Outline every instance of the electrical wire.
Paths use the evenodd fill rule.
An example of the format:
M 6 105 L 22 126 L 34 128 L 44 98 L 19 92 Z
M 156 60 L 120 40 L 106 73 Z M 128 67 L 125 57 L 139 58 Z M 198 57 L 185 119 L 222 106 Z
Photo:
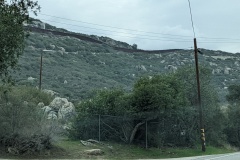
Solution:
M 49 14 L 38 13 L 41 15 L 45 16 L 52 17 L 65 20 L 77 22 L 88 24 L 99 26 L 104 27 L 118 29 L 130 31 L 139 32 L 153 34 L 165 35 L 179 37 L 186 37 L 191 38 L 191 36 L 180 35 L 168 34 L 156 32 L 152 32 L 139 30 L 130 29 L 117 27 L 105 25 L 93 23 L 86 22 L 84 21 L 76 20 L 65 18 L 60 17 L 56 16 L 48 15 Z
M 89 34 L 99 34 L 107 36 L 113 35 L 112 36 L 124 37 L 133 38 L 145 39 L 147 40 L 164 41 L 181 42 L 191 42 L 191 40 L 189 39 L 181 38 L 163 37 L 147 35 L 136 34 L 130 33 L 121 32 L 109 30 L 100 29 L 96 28 L 89 27 L 76 25 L 72 24 L 65 23 L 49 20 L 43 19 L 39 19 L 42 21 L 52 22 L 62 24 L 76 27 L 80 28 L 84 28 L 88 29 L 97 30 L 114 33 L 120 33 L 124 35 L 114 34 L 109 34 L 101 32 L 94 32 L 87 30 L 81 30 L 71 29 L 72 31 L 79 32 L 87 32 Z M 199 43 L 240 43 L 240 38 L 239 41 L 229 41 L 231 42 L 224 40 L 217 40 L 211 39 L 213 40 L 206 40 L 208 41 L 200 40 Z M 129 36 L 129 35 L 133 35 L 134 36 Z M 203 37 L 202 39 L 204 39 Z M 236 40 L 238 40 L 237 38 Z M 151 38 L 148 38 L 149 37 Z
M 96 32 L 90 32 L 88 33 L 95 34 L 99 34 L 107 36 L 111 36 L 109 35 L 120 37 L 134 38 L 143 39 L 149 40 L 160 41 L 164 41 L 179 42 L 191 42 L 193 41 L 187 40 L 183 41 L 185 40 L 178 40 L 164 39 L 157 38 L 155 39 L 147 38 L 134 36 L 120 35 L 109 34 Z M 82 32 L 79 30 L 73 30 L 71 31 L 78 32 Z
M 56 18 L 65 20 L 70 21 L 71 21 L 88 24 L 98 26 L 110 28 L 117 29 L 119 29 L 123 31 L 131 31 L 131 33 L 127 33 L 133 35 L 139 35 L 132 32 L 138 32 L 150 34 L 155 34 L 153 35 L 142 35 L 140 36 L 153 37 L 159 37 L 155 35 L 159 35 L 170 36 L 168 37 L 161 37 L 163 38 L 167 38 L 184 39 L 191 38 L 191 36 L 181 35 L 167 34 L 155 32 L 151 32 L 138 30 L 122 28 L 118 27 L 103 25 L 101 24 L 91 23 L 83 21 L 70 19 L 56 16 L 40 13 L 39 14 L 41 15 Z M 240 41 L 240 39 L 236 38 L 217 37 L 216 37 L 209 37 L 203 36 L 197 38 L 200 39 L 205 40 L 205 39 L 209 41 L 210 42 L 201 42 L 202 43 L 226 43 L 224 42 L 215 42 L 216 41 L 226 41 L 231 40 L 236 41 Z M 71 24 L 73 26 L 77 26 L 79 27 L 92 29 L 96 30 L 100 30 L 105 31 L 103 30 L 110 32 L 116 32 L 121 33 L 120 31 L 115 31 L 104 29 L 100 29 L 91 27 L 81 26 Z M 190 9 L 191 19 L 193 31 L 194 36 L 195 38 L 195 31 L 192 19 L 191 5 L 190 4 Z M 61 22 L 54 22 L 56 23 L 60 23 L 64 24 Z M 210 40 L 214 40 L 214 42 L 211 42 L 210 41 Z M 227 43 L 231 43 L 233 42 L 225 42 Z M 50 20 L 45 20 L 48 21 L 52 21 Z M 239 42 L 235 42 L 233 43 L 238 43 Z M 191 2 L 189 0 L 187 1 Z M 67 24 L 67 25 L 71 25 L 69 24 Z M 125 32 L 121 32 L 123 33 Z
M 94 28 L 90 27 L 82 26 L 71 24 L 61 22 L 50 20 L 42 19 L 40 18 L 41 21 L 44 21 L 57 23 L 67 25 L 81 28 L 85 28 L 95 30 L 97 30 L 109 32 L 118 33 L 132 35 L 140 36 L 145 37 L 163 38 L 174 39 L 186 40 L 190 40 L 191 39 L 181 38 L 165 37 L 166 36 L 162 37 L 150 35 L 145 35 L 139 34 L 129 33 L 116 31 L 103 29 Z
M 190 13 L 191 17 L 192 26 L 194 37 L 195 39 L 196 35 L 195 37 L 195 31 L 193 22 L 193 18 L 191 8 L 190 0 L 188 0 Z

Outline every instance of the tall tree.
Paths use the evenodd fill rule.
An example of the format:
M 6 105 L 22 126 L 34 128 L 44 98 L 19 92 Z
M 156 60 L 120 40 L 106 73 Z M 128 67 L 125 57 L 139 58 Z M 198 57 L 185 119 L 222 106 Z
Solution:
M 239 85 L 233 84 L 235 85 L 230 85 L 228 88 L 229 93 L 226 97 L 226 99 L 227 99 L 229 103 L 233 105 L 234 104 L 239 104 L 240 102 L 240 85 Z
M 227 109 L 228 122 L 227 126 L 225 130 L 226 136 L 227 134 L 227 139 L 230 144 L 239 147 L 240 145 L 240 118 L 239 120 L 240 112 L 240 85 L 238 84 L 233 84 L 235 85 L 230 85 L 228 88 L 228 92 L 229 92 L 226 98 L 230 104 Z
M 9 77 L 9 69 L 13 69 L 16 67 L 18 60 L 19 56 L 23 53 L 24 44 L 24 40 L 26 36 L 24 29 L 23 23 L 28 21 L 29 19 L 29 12 L 32 11 L 35 15 L 40 9 L 38 3 L 30 0 L 9 0 L 11 1 L 4 0 L 0 0 L 0 75 L 2 80 L 7 80 L 5 79 Z
M 211 78 L 212 77 L 211 72 L 211 70 L 203 66 L 199 66 L 200 76 L 200 83 L 201 97 L 203 116 L 204 123 L 207 143 L 219 144 L 223 142 L 225 140 L 223 132 L 225 122 L 226 118 L 223 113 L 218 103 L 218 94 L 215 89 Z M 195 68 L 190 66 L 187 66 L 182 68 L 177 71 L 177 76 L 180 82 L 181 80 L 184 85 L 185 93 L 188 100 L 193 109 L 195 109 L 195 112 L 198 113 L 198 105 L 197 107 L 198 101 L 196 75 Z M 195 119 L 191 122 L 198 122 L 198 118 L 200 117 L 195 117 Z

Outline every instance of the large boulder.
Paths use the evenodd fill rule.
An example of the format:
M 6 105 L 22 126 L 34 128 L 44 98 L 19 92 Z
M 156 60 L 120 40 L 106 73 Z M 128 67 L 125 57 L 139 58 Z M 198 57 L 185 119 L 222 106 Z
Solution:
M 58 118 L 56 112 L 52 111 L 51 110 L 48 114 L 47 119 L 48 119 L 51 120 L 49 119 L 53 120 L 57 120 Z
M 43 102 L 39 102 L 41 103 L 38 103 L 37 107 L 39 108 L 43 108 L 45 106 Z
M 231 68 L 226 67 L 224 70 L 224 74 L 230 74 Z
M 75 109 L 74 105 L 70 102 L 68 102 L 68 103 L 62 106 L 58 111 L 58 119 L 69 119 L 75 115 Z
M 49 105 L 50 106 L 44 106 L 44 105 L 41 101 L 38 105 L 39 109 L 40 107 L 42 111 L 44 116 L 48 119 L 51 120 L 59 120 L 61 119 L 65 121 L 66 122 L 76 115 L 75 106 L 65 98 L 56 97 Z
M 57 111 L 58 119 L 68 119 L 75 115 L 75 108 L 73 104 L 74 103 L 68 102 L 69 101 L 65 98 L 56 97 L 50 104 L 49 107 L 53 109 L 56 113 Z
M 65 98 L 55 97 L 57 98 L 53 98 L 55 99 L 50 103 L 49 107 L 51 107 L 53 109 L 58 111 L 62 106 L 68 106 L 68 102 L 69 103 L 67 99 Z
M 49 112 L 53 109 L 48 106 L 45 106 L 41 108 L 43 110 L 44 114 L 45 115 L 49 114 Z

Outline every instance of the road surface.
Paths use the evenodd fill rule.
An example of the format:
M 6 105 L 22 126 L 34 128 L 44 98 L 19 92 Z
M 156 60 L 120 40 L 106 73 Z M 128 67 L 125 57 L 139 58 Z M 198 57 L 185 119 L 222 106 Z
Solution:
M 240 152 L 234 152 L 236 153 L 225 154 L 211 155 L 205 156 L 189 157 L 181 158 L 165 159 L 166 160 L 240 160 Z

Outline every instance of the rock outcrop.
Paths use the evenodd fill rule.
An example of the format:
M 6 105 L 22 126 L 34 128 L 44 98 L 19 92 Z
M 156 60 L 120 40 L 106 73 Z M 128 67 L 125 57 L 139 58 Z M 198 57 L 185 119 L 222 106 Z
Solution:
M 76 112 L 75 111 L 75 106 L 65 98 L 56 97 L 49 105 L 50 106 L 46 106 L 42 107 L 43 112 L 47 119 L 51 119 L 55 120 L 58 119 L 58 120 L 62 119 L 66 121 L 70 119 L 75 116 Z M 39 103 L 38 106 L 42 106 L 43 104 L 44 103 Z

